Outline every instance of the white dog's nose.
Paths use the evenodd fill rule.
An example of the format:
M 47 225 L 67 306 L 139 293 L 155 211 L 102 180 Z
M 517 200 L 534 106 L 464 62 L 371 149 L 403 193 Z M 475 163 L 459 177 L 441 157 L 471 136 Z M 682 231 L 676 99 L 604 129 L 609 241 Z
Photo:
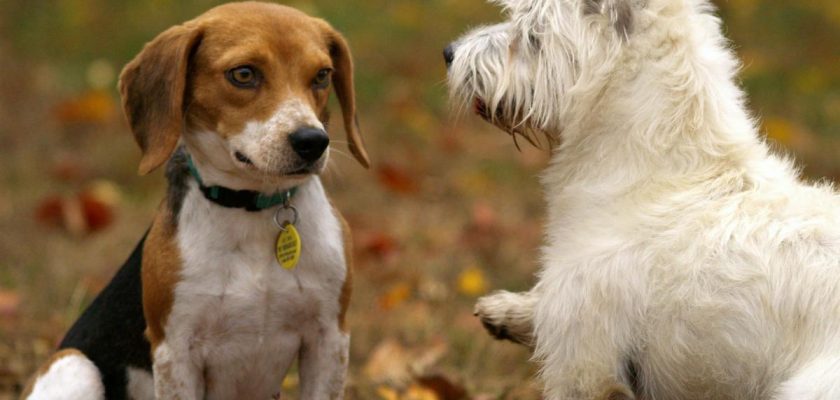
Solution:
M 455 52 L 455 48 L 453 44 L 450 44 L 444 49 L 443 54 L 444 60 L 448 69 L 451 65 L 454 60 Z

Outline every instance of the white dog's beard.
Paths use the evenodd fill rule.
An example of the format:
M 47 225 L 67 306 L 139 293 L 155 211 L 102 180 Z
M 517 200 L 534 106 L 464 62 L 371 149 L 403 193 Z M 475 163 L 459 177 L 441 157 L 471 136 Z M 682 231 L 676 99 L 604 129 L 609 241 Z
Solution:
M 557 139 L 556 135 L 549 134 L 533 127 L 528 119 L 520 120 L 515 116 L 523 111 L 511 112 L 498 105 L 493 109 L 481 98 L 477 96 L 473 99 L 472 109 L 474 113 L 484 120 L 511 136 L 517 149 L 520 148 L 518 140 L 520 137 L 536 148 L 549 148 L 557 143 Z
M 481 118 L 512 136 L 518 148 L 518 138 L 522 138 L 536 147 L 549 147 L 554 144 L 554 135 L 547 134 L 541 123 L 535 122 L 533 102 L 534 98 L 534 77 L 530 63 L 521 60 L 514 62 L 508 59 L 511 49 L 510 42 L 511 32 L 509 23 L 495 26 L 482 28 L 457 42 L 449 70 L 448 77 L 452 100 L 460 111 L 472 111 Z

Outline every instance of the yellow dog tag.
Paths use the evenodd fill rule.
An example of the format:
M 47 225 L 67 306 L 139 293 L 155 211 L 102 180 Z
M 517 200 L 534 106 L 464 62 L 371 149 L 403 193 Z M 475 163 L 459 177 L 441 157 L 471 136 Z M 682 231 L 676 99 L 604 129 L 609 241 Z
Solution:
M 288 270 L 291 270 L 295 268 L 299 261 L 301 253 L 301 242 L 299 234 L 294 225 L 289 223 L 285 223 L 278 236 L 276 244 L 276 258 L 279 264 L 284 268 Z

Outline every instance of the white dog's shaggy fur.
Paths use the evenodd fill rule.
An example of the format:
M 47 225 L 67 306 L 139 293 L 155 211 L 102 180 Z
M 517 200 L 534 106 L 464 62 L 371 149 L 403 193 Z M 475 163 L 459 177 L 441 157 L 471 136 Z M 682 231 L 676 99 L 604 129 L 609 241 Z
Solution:
M 527 294 L 500 293 L 479 300 L 476 313 L 494 334 L 533 345 L 547 399 L 770 399 L 779 400 L 840 399 L 840 198 L 829 184 L 804 184 L 789 161 L 771 153 L 758 134 L 735 80 L 738 65 L 721 33 L 720 22 L 707 0 L 499 0 L 511 17 L 507 23 L 474 30 L 453 44 L 449 80 L 454 99 L 462 106 L 475 106 L 478 113 L 513 135 L 549 137 L 554 158 L 543 177 L 548 205 L 548 225 L 538 284 Z

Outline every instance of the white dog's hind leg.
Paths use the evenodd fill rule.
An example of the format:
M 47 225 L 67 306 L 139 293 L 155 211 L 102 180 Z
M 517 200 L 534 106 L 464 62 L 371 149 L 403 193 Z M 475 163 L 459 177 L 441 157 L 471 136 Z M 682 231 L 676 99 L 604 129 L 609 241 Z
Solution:
M 21 397 L 28 400 L 53 400 L 57 399 L 70 400 L 97 400 L 104 399 L 104 389 L 98 368 L 86 357 L 81 353 L 75 350 L 70 349 L 58 352 L 53 357 L 48 369 L 36 377 L 28 395 Z
M 497 339 L 510 341 L 528 346 L 533 345 L 533 324 L 534 310 L 539 298 L 539 293 L 534 290 L 528 292 L 518 293 L 513 293 L 506 291 L 500 291 L 479 299 L 473 312 L 480 320 L 489 333 Z
M 781 385 L 773 400 L 831 400 L 840 399 L 840 357 L 834 357 L 825 357 L 819 358 L 807 364 L 791 378 Z

